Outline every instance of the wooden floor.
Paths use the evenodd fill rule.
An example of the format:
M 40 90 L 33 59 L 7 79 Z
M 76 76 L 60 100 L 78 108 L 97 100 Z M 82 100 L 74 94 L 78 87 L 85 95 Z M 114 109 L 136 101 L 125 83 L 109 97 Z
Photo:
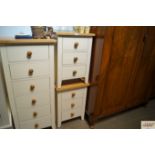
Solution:
M 154 120 L 155 122 L 155 100 L 151 100 L 146 106 L 143 106 L 130 110 L 116 115 L 105 119 L 103 119 L 99 121 L 95 124 L 95 129 L 140 129 L 140 125 L 142 120 Z M 89 126 L 87 122 L 86 121 L 82 121 L 78 118 L 76 119 L 62 123 L 61 129 L 89 129 Z

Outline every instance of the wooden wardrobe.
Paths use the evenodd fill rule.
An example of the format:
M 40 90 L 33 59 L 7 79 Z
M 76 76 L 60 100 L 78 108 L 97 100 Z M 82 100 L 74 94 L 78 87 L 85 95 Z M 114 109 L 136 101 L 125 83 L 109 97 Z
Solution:
M 92 126 L 97 119 L 104 117 L 110 116 L 116 113 L 132 108 L 141 104 L 147 103 L 149 99 L 155 97 L 155 27 L 133 27 L 121 26 L 119 27 L 91 27 L 91 32 L 95 33 L 96 35 L 94 39 L 93 46 L 91 66 L 90 73 L 90 81 L 91 85 L 89 89 L 88 94 L 86 112 L 89 121 Z

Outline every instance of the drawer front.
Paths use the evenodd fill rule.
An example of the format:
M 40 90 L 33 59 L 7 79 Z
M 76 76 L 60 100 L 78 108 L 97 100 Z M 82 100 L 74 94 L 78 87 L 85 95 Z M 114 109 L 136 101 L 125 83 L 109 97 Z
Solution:
M 63 56 L 63 64 L 66 65 L 71 65 L 86 64 L 87 62 L 87 53 L 64 53 Z
M 7 51 L 7 53 L 8 61 L 12 62 L 21 61 L 25 61 L 29 60 L 27 61 L 34 60 L 47 60 L 48 58 L 48 46 L 46 45 L 39 45 L 35 46 L 10 46 L 6 47 Z
M 64 102 L 66 100 L 70 100 L 83 98 L 84 92 L 85 89 L 76 89 L 78 90 L 73 90 L 65 92 L 64 92 L 61 94 L 62 98 L 62 102 Z
M 64 100 L 62 102 L 62 111 L 73 110 L 79 108 L 81 108 L 83 103 L 83 98 L 78 98 L 80 99 L 76 99 Z
M 15 98 L 16 104 L 17 109 L 24 108 L 33 108 L 42 106 L 50 104 L 49 92 L 43 92 L 41 93 L 36 93 L 32 95 L 26 95 L 20 96 Z
M 81 109 L 80 108 L 76 108 L 78 109 L 69 110 L 66 112 L 67 111 L 62 111 L 62 121 L 68 120 L 79 116 L 81 115 Z
M 31 95 L 41 92 L 49 92 L 49 80 L 48 78 L 46 79 L 38 79 L 34 80 L 20 81 L 22 80 L 14 82 L 13 81 L 13 85 L 14 95 L 16 96 L 27 95 Z
M 88 50 L 89 42 L 87 38 L 63 38 L 63 52 L 79 52 L 77 51 L 83 52 L 87 52 Z
M 85 77 L 86 71 L 86 66 L 63 66 L 62 73 L 62 78 L 63 80 L 72 79 L 80 78 Z
M 46 62 L 30 63 L 22 63 L 14 64 L 10 64 L 10 68 L 11 76 L 13 79 L 26 78 L 36 77 L 39 76 L 48 75 L 49 73 L 49 63 L 45 61 Z
M 31 108 L 19 108 L 17 109 L 19 118 L 20 121 L 24 121 L 28 120 L 37 119 L 44 116 L 49 115 L 50 115 L 50 105 L 48 105 L 44 106 Z
M 20 128 L 25 129 L 32 129 L 43 128 L 51 126 L 51 123 L 50 116 L 47 116 L 43 117 L 39 119 L 32 120 L 26 121 L 24 121 L 20 123 Z

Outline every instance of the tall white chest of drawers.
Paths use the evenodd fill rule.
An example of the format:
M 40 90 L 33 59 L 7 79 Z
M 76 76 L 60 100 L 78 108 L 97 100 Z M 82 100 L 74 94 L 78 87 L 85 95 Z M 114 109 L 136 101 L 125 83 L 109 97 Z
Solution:
M 44 41 L 37 40 L 32 42 L 30 41 L 24 41 L 20 40 L 19 42 L 15 43 L 14 42 L 0 47 L 3 66 L 9 100 L 13 117 L 14 122 L 15 124 L 15 128 L 45 128 L 51 126 L 55 129 L 55 88 L 54 84 L 55 78 L 54 80 L 55 75 L 54 70 L 54 45 L 55 41 L 50 40 Z
M 90 63 L 92 46 L 92 42 L 94 34 L 84 34 L 58 33 L 57 50 L 57 104 L 57 123 L 58 127 L 61 127 L 61 123 L 64 121 L 72 119 L 72 118 L 81 117 L 82 120 L 84 120 L 85 109 L 87 92 L 87 87 L 89 84 L 88 82 Z M 73 81 L 69 84 L 65 85 L 63 85 L 64 82 L 67 83 L 67 81 Z M 75 81 L 80 79 L 82 82 L 79 83 L 75 82 Z

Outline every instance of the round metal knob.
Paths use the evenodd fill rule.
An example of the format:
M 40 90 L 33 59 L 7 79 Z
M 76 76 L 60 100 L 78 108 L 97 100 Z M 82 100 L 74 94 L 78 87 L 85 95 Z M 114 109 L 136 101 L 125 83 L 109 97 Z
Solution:
M 74 64 L 77 63 L 78 59 L 78 57 L 75 57 L 73 61 L 74 61 Z
M 38 113 L 37 115 L 37 112 L 33 112 L 33 117 L 37 117 Z
M 75 43 L 74 44 L 74 49 L 77 49 L 79 45 L 79 43 L 77 42 Z
M 27 55 L 27 57 L 29 60 L 32 56 L 32 52 L 30 51 L 28 51 L 26 57 Z
M 32 105 L 34 106 L 36 103 L 36 99 L 32 99 Z
M 38 128 L 39 126 L 39 124 L 35 124 L 34 127 L 34 128 Z
M 73 76 L 75 76 L 77 75 L 77 71 L 73 71 L 72 75 L 73 73 Z
M 35 87 L 34 85 L 30 85 L 30 91 L 34 91 Z
M 34 70 L 33 69 L 29 69 L 28 74 L 30 76 L 32 76 L 34 72 Z
M 74 113 L 71 113 L 70 116 L 73 117 L 74 117 Z

